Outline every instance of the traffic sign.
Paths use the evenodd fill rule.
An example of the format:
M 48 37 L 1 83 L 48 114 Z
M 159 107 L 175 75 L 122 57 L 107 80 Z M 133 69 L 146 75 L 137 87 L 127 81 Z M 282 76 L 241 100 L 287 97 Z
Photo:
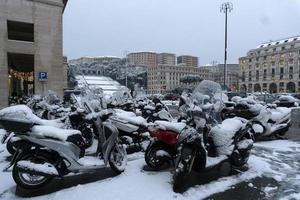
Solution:
M 48 79 L 48 73 L 46 72 L 39 72 L 39 81 L 47 81 Z

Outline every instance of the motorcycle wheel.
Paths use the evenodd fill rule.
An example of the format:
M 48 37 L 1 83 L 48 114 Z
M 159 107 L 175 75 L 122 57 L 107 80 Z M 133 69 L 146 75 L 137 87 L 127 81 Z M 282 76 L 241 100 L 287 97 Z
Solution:
M 10 139 L 9 139 L 6 144 L 6 148 L 8 152 L 12 155 L 14 155 L 16 151 L 15 147 L 14 149 L 13 141 L 12 143 Z
M 20 171 L 16 164 L 15 164 L 13 168 L 12 173 L 13 178 L 17 185 L 25 189 L 30 189 L 36 190 L 34 189 L 39 189 L 50 183 L 50 182 L 53 178 L 53 176 L 45 176 L 35 175 L 28 173 Z M 41 154 L 35 155 L 32 153 L 33 154 L 28 154 L 21 158 L 19 161 L 23 160 L 26 161 L 32 161 L 41 164 L 47 162 L 49 162 L 49 160 L 46 155 Z
M 157 152 L 160 151 L 166 151 L 164 146 L 162 144 L 158 143 L 154 143 L 154 144 L 148 147 L 145 152 L 145 161 L 148 167 L 149 167 L 154 170 L 158 170 L 169 160 L 167 157 L 163 156 L 157 156 Z
M 186 181 L 186 179 L 188 176 L 187 163 L 182 162 L 182 160 L 180 160 L 177 167 L 176 166 L 176 170 L 173 176 L 173 191 L 176 192 L 181 192 L 183 188 Z
M 112 169 L 116 174 L 120 174 L 123 172 L 124 172 L 127 162 L 127 155 L 126 150 L 121 144 L 118 144 L 114 145 L 109 153 L 108 158 L 109 164 Z

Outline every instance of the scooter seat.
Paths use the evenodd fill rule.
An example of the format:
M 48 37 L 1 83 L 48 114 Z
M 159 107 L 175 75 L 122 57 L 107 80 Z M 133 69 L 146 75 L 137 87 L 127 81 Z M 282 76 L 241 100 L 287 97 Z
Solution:
M 16 121 L 21 121 L 39 125 L 52 126 L 57 127 L 61 127 L 64 125 L 63 124 L 60 119 L 54 120 L 44 120 L 35 115 L 29 107 L 25 105 L 15 105 L 17 106 L 13 106 L 5 108 L 0 111 L 0 118 L 10 119 L 11 121 L 15 120 Z
M 291 110 L 292 109 L 283 107 L 279 107 L 275 109 L 273 109 L 271 110 L 272 116 L 271 114 L 271 119 L 273 122 L 277 122 L 286 118 L 290 115 L 291 111 Z
M 165 130 L 168 130 L 173 131 L 179 134 L 183 131 L 182 130 L 186 127 L 186 124 L 182 122 L 172 122 L 157 120 L 159 121 L 155 121 L 155 125 L 156 124 L 161 128 Z
M 136 125 L 142 125 L 147 123 L 147 122 L 144 118 L 140 116 L 136 116 L 134 113 L 130 112 L 122 111 L 124 112 L 116 112 L 116 117 L 120 119 Z
M 62 129 L 50 126 L 46 126 L 36 125 L 37 126 L 33 126 L 31 130 L 30 135 L 39 138 L 49 138 L 62 141 L 68 141 L 69 138 L 75 135 L 80 135 L 81 137 L 81 132 L 77 130 L 66 129 Z

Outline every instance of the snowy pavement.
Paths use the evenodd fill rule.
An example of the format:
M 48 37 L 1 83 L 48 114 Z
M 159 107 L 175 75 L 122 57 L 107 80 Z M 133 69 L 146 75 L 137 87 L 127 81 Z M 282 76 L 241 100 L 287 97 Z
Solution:
M 6 200 L 23 199 L 19 196 L 32 196 L 32 199 L 40 200 L 49 199 L 56 199 L 63 200 L 70 199 L 74 200 L 91 199 L 95 200 L 100 199 L 108 199 L 112 200 L 127 199 L 133 200 L 172 199 L 237 199 L 239 191 L 235 188 L 240 188 L 241 184 L 249 188 L 245 191 L 255 191 L 259 194 L 261 198 L 270 199 L 300 199 L 300 142 L 287 140 L 273 141 L 256 143 L 252 154 L 249 161 L 249 169 L 247 172 L 233 176 L 216 176 L 212 178 L 200 178 L 203 176 L 193 175 L 190 188 L 182 194 L 172 192 L 172 175 L 169 170 L 165 170 L 158 172 L 148 171 L 142 156 L 138 154 L 133 157 L 128 163 L 125 173 L 115 177 L 110 169 L 104 169 L 94 174 L 78 175 L 72 177 L 68 177 L 64 180 L 55 180 L 53 184 L 39 193 L 30 193 L 17 188 L 9 172 L 0 172 L 0 200 Z M 4 145 L 0 145 L 0 169 L 2 170 L 7 163 L 7 153 Z M 249 196 L 246 192 L 243 199 L 251 199 L 251 195 Z M 3 133 L 0 129 L 0 139 Z M 258 184 L 263 181 L 265 184 Z

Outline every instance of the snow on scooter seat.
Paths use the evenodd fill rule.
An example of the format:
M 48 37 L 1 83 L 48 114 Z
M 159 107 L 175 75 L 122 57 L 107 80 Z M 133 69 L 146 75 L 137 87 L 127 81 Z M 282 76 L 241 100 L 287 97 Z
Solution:
M 37 125 L 33 127 L 31 132 L 30 133 L 31 136 L 34 136 L 40 138 L 50 138 L 57 139 L 62 141 L 66 141 L 69 136 L 76 135 L 78 134 L 81 135 L 81 132 L 77 130 L 67 129 L 62 129 L 50 126 L 43 126 Z
M 53 175 L 58 175 L 58 171 L 57 170 L 52 164 L 48 163 L 39 164 L 31 162 L 31 161 L 22 160 L 22 161 L 17 162 L 17 166 L 23 169 L 28 170 L 32 170 L 34 171 L 43 173 Z
M 186 124 L 181 122 L 174 122 L 162 121 L 159 120 L 155 121 L 155 125 L 156 123 L 160 128 L 164 130 L 168 130 L 173 131 L 177 133 L 181 133 L 181 132 L 186 126 Z
M 44 120 L 35 115 L 29 107 L 25 105 L 15 105 L 17 106 L 13 106 L 5 108 L 1 110 L 0 111 L 0 119 L 3 118 L 19 121 L 30 122 L 35 124 L 51 126 L 60 127 L 64 126 L 63 125 L 63 124 L 59 119 L 57 120 Z
M 142 117 L 134 115 L 136 114 L 132 112 L 122 111 L 124 110 L 115 109 L 116 113 L 115 113 L 117 117 L 118 118 L 122 120 L 128 121 L 130 123 L 138 125 L 142 125 L 147 123 L 147 121 Z
M 229 155 L 232 153 L 233 147 L 232 143 L 232 139 L 238 130 L 239 130 L 245 126 L 245 122 L 241 119 L 237 117 L 225 120 L 220 124 L 213 127 L 210 133 L 217 148 L 217 151 L 219 155 Z
M 288 118 L 291 113 L 291 109 L 289 108 L 282 107 L 278 107 L 275 109 L 271 109 L 271 114 L 272 112 L 271 119 L 272 120 L 276 122 L 278 122 L 278 121 L 283 119 L 286 120 L 287 116 Z

